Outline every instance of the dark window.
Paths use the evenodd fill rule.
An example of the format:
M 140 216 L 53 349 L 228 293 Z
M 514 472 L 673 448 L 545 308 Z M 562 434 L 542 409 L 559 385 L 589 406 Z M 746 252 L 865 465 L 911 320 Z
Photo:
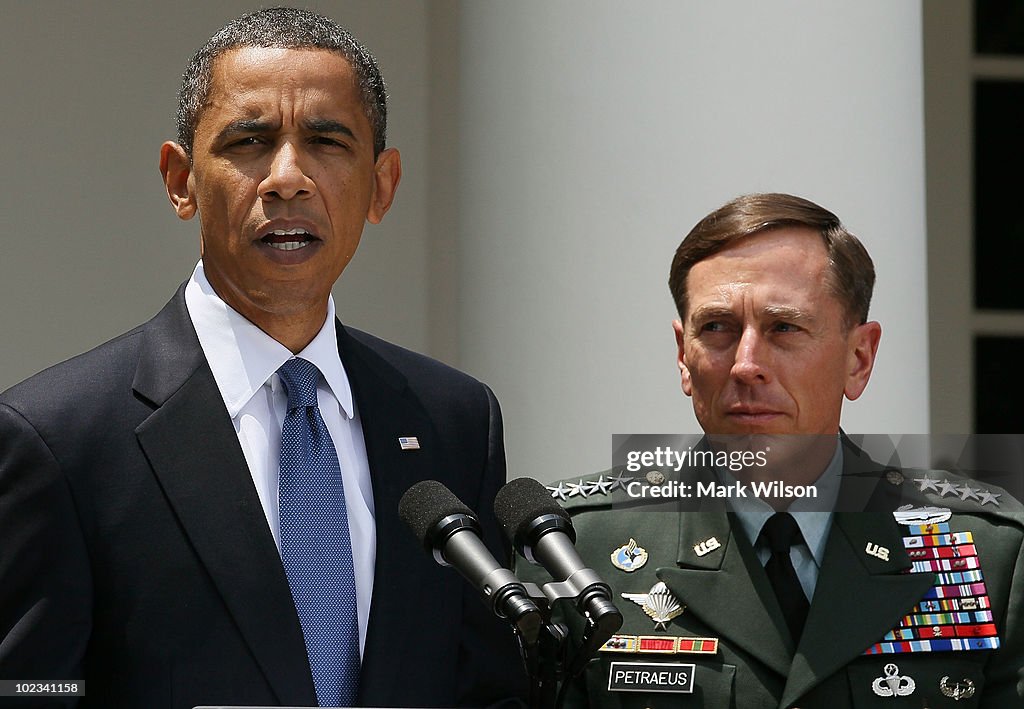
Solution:
M 980 336 L 975 339 L 975 431 L 980 434 L 1019 433 L 1024 430 L 1024 377 L 1021 372 L 1024 367 L 1024 337 L 1010 337 Z
M 975 304 L 979 309 L 1024 310 L 1024 131 L 1021 127 L 1024 114 L 1024 83 L 1001 81 L 976 81 L 975 86 L 974 164 Z
M 975 46 L 977 54 L 1024 54 L 1024 0 L 978 0 L 975 4 Z

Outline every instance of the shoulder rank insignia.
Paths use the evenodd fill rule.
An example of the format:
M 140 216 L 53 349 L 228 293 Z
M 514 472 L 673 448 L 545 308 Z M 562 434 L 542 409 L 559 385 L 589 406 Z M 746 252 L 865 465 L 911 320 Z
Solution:
M 554 486 L 546 486 L 552 497 L 565 501 L 569 498 L 579 496 L 585 498 L 594 494 L 607 495 L 620 488 L 626 489 L 628 483 L 635 479 L 620 472 L 615 476 L 601 475 L 598 479 L 589 481 L 582 478 L 575 482 L 563 481 Z
M 899 624 L 879 641 L 865 651 L 865 655 L 918 652 L 959 651 L 997 649 L 1000 643 L 972 532 L 952 532 L 944 508 L 902 508 L 893 513 L 897 521 L 906 526 L 908 534 L 903 537 L 903 544 L 912 563 L 909 573 L 925 573 L 934 575 L 935 582 L 923 598 Z M 887 677 L 878 679 L 888 688 L 888 666 Z
M 667 630 L 666 624 L 682 613 L 685 608 L 675 597 L 663 582 L 659 582 L 652 587 L 648 593 L 622 593 L 621 596 L 639 605 L 643 610 L 655 623 L 655 630 Z
M 941 497 L 954 496 L 965 502 L 968 498 L 978 502 L 980 506 L 991 504 L 997 507 L 1000 505 L 998 499 L 1003 493 L 994 493 L 982 486 L 968 484 L 975 481 L 966 481 L 960 484 L 955 484 L 947 478 L 931 478 L 927 472 L 923 477 L 913 479 L 917 483 L 921 492 L 931 492 Z
M 610 556 L 612 564 L 617 568 L 628 573 L 635 571 L 643 567 L 647 563 L 649 556 L 647 550 L 639 546 L 634 538 L 630 538 L 628 543 L 615 549 Z

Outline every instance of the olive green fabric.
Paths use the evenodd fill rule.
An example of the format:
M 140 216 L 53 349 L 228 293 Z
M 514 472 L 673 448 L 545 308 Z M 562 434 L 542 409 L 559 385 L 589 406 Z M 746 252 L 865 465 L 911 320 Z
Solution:
M 1024 516 L 1020 503 L 1004 493 L 996 505 L 919 491 L 920 472 L 898 471 L 875 464 L 844 438 L 843 499 L 861 495 L 866 512 L 835 512 L 804 635 L 795 649 L 766 576 L 743 530 L 724 506 L 696 512 L 681 503 L 643 504 L 620 487 L 557 500 L 572 513 L 580 556 L 610 584 L 625 621 L 618 634 L 630 636 L 673 636 L 718 638 L 716 654 L 655 654 L 602 651 L 570 689 L 566 706 L 651 709 L 688 707 L 754 709 L 788 707 L 839 709 L 850 707 L 984 707 L 988 709 L 1024 708 Z M 866 656 L 862 654 L 912 610 L 935 581 L 932 573 L 904 573 L 911 563 L 901 540 L 908 528 L 897 524 L 891 511 L 906 504 L 951 508 L 950 531 L 972 531 L 1001 644 L 998 650 L 922 652 Z M 693 693 L 608 692 L 610 662 L 693 663 Z M 645 594 L 661 580 L 686 608 L 661 631 L 638 604 L 621 594 Z M 649 555 L 643 566 L 629 573 L 613 566 L 611 554 L 632 539 Z M 873 688 L 889 676 L 913 679 L 914 691 L 904 696 L 878 696 Z M 564 601 L 559 601 L 554 613 L 578 639 L 583 619 Z M 523 579 L 542 584 L 551 580 L 543 570 L 520 561 L 517 571 Z M 581 479 L 584 484 L 625 474 L 646 485 L 645 474 L 613 470 Z M 868 547 L 888 550 L 887 561 L 867 552 Z M 960 683 L 961 699 L 949 696 Z

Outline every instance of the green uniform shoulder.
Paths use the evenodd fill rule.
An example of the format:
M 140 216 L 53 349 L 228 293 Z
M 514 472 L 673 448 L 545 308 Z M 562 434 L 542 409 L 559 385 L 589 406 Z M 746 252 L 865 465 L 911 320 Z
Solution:
M 953 513 L 989 517 L 1024 527 L 1024 504 L 1002 488 L 948 471 L 920 469 L 891 470 L 887 474 L 888 481 L 899 486 L 902 502 L 916 506 L 930 506 L 950 509 Z
M 586 509 L 613 506 L 617 507 L 642 502 L 638 497 L 637 488 L 664 483 L 664 475 L 655 470 L 628 473 L 624 467 L 617 467 L 593 474 L 565 479 L 545 484 L 553 499 L 570 512 Z

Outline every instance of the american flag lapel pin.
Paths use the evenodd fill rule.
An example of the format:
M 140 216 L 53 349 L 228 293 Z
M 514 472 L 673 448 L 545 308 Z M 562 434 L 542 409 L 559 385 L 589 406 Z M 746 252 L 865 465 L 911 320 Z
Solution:
M 413 436 L 414 437 L 399 437 L 398 440 L 401 450 L 419 450 L 420 446 L 418 438 Z

